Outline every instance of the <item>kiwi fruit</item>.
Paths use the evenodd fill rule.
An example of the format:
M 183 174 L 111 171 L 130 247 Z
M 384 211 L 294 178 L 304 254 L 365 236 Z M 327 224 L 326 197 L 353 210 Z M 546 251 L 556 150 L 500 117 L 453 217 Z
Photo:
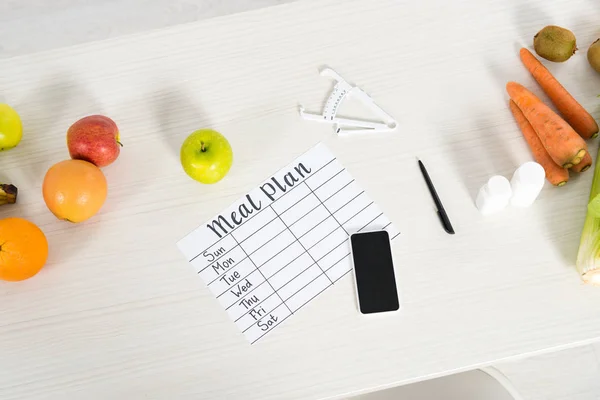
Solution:
M 553 62 L 563 62 L 568 60 L 577 50 L 575 35 L 569 30 L 561 27 L 549 25 L 545 27 L 534 36 L 534 49 L 539 56 Z
M 591 65 L 594 70 L 600 73 L 600 39 L 598 39 L 592 44 L 588 50 L 587 56 L 589 64 Z

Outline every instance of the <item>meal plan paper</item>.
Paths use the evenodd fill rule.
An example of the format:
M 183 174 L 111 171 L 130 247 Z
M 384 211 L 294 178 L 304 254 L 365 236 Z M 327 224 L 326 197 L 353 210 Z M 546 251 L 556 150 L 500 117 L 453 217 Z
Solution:
M 393 240 L 400 233 L 323 144 L 319 144 L 265 181 L 222 212 L 195 230 L 176 244 L 247 339 L 253 344 L 271 331 L 352 270 L 348 237 L 352 232 L 386 229 Z

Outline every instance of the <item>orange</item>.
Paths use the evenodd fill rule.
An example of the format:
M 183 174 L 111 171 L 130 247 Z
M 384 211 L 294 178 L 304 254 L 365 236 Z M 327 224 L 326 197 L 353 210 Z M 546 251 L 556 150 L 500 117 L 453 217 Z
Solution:
M 85 221 L 97 213 L 105 202 L 107 195 L 107 181 L 101 170 L 92 163 L 81 160 L 65 160 L 54 165 L 46 173 L 42 187 L 44 201 L 51 212 L 59 219 L 75 223 Z
M 8 281 L 18 281 L 27 279 L 38 273 L 44 265 L 48 256 L 48 242 L 43 232 L 34 224 L 24 219 L 18 218 L 7 218 L 0 221 L 0 279 Z

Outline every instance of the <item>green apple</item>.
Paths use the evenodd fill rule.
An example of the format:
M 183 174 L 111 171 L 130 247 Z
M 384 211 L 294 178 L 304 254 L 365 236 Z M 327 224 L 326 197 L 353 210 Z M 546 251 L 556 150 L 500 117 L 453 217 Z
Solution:
M 210 129 L 201 129 L 190 134 L 183 143 L 180 152 L 180 159 L 184 170 L 193 179 L 202 183 L 209 184 L 215 183 L 222 179 L 228 172 L 233 162 L 233 154 L 231 146 L 225 137 L 218 132 Z
M 6 150 L 15 147 L 20 141 L 22 137 L 22 126 L 20 117 L 13 108 L 6 104 L 0 104 L 0 150 Z

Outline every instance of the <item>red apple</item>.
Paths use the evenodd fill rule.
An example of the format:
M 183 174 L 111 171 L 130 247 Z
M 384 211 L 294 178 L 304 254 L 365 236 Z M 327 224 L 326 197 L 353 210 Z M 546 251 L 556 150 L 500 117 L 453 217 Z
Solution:
M 68 130 L 67 135 L 67 144 L 70 155 L 72 159 L 78 159 L 87 161 L 92 163 L 99 167 L 103 167 L 108 165 L 115 161 L 119 155 L 121 146 L 118 127 L 113 120 L 105 116 L 99 115 L 91 115 L 83 118 L 74 123 Z

